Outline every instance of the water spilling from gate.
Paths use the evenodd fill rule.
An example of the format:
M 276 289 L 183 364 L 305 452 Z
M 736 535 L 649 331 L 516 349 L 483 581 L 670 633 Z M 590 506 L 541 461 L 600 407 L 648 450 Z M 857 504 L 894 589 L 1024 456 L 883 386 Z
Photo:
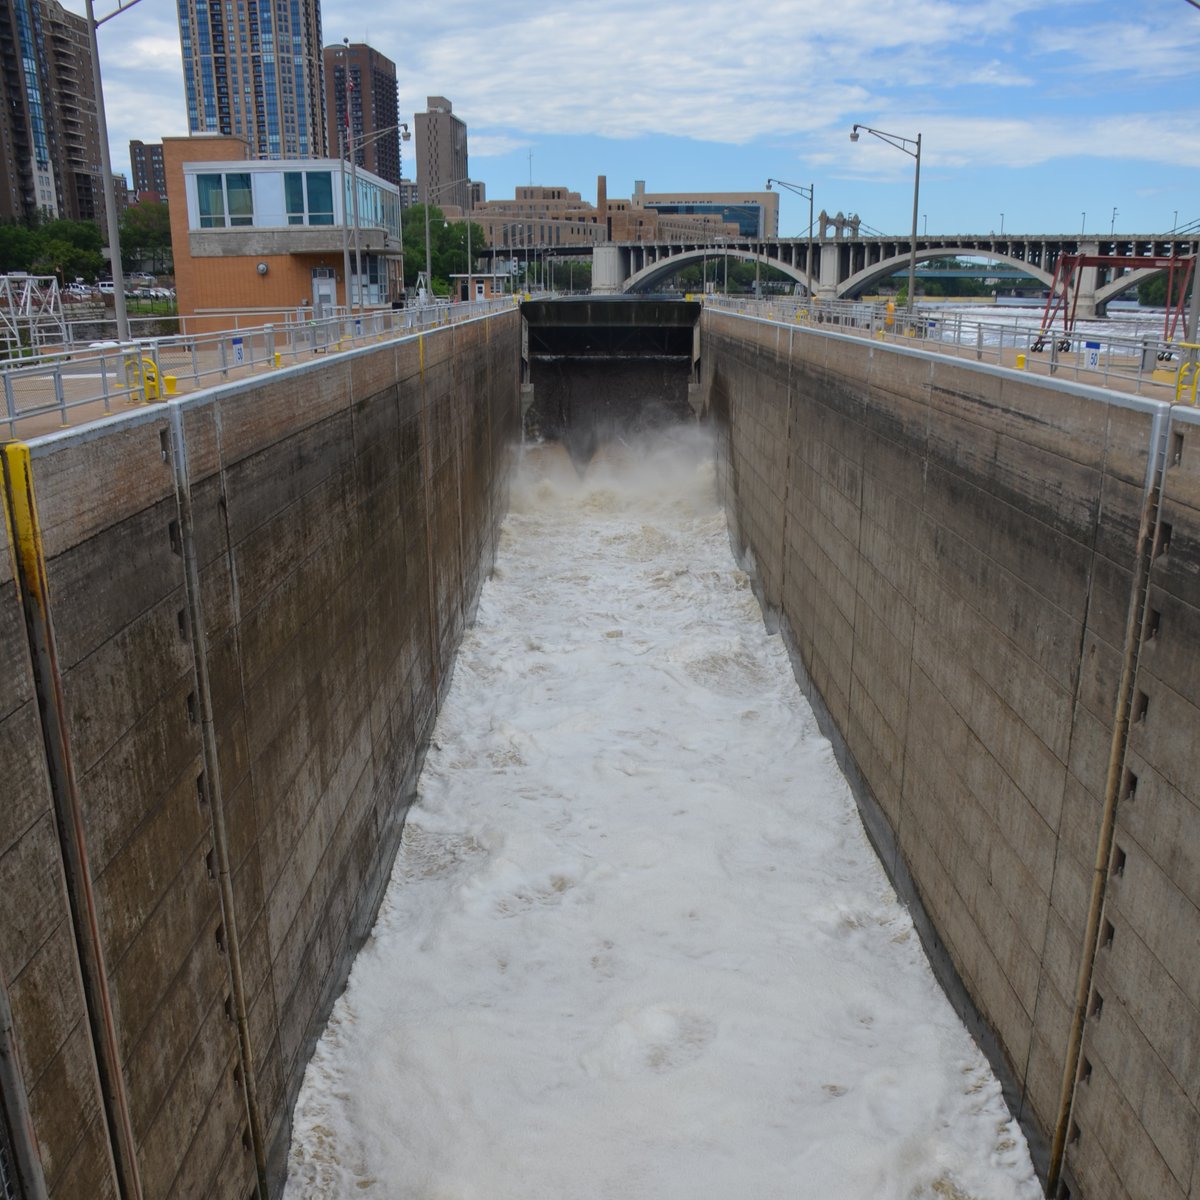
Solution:
M 781 639 L 767 632 L 747 578 L 734 562 L 715 492 L 711 448 L 694 428 L 678 426 L 647 442 L 603 446 L 582 477 L 558 445 L 529 447 L 515 482 L 496 567 L 463 643 L 380 918 L 319 1043 L 296 1109 L 287 1199 L 367 1196 L 432 1200 L 817 1198 L 1031 1200 L 1040 1194 L 1023 1140 L 990 1070 L 935 983 L 917 939 L 864 835 L 853 800 L 795 680 Z

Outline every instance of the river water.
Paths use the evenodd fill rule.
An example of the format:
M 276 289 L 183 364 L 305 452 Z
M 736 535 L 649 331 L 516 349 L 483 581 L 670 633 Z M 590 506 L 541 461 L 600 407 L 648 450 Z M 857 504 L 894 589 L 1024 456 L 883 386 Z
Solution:
M 846 784 L 794 680 L 781 638 L 767 633 L 746 576 L 736 567 L 715 493 L 710 447 L 691 429 L 647 448 L 609 447 L 581 478 L 557 446 L 525 451 L 494 571 L 461 649 L 382 911 L 312 1059 L 296 1109 L 286 1200 L 370 1197 L 392 1200 L 1033 1200 L 1040 1195 L 1023 1138 L 1003 1104 L 999 1085 L 935 983 L 911 923 L 868 844 Z

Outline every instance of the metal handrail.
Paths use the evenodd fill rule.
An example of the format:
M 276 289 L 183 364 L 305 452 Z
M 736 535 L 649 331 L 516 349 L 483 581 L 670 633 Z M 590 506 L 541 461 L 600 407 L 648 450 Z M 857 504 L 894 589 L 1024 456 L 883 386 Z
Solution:
M 1066 334 L 1012 321 L 997 321 L 947 308 L 917 309 L 910 313 L 878 301 L 813 301 L 798 297 L 760 299 L 721 295 L 703 297 L 707 305 L 795 325 L 851 334 L 961 356 L 1020 370 L 1037 369 L 1102 386 L 1130 388 L 1139 395 L 1146 386 L 1163 386 L 1183 394 L 1190 390 L 1195 403 L 1195 383 L 1191 379 L 1181 385 L 1176 366 L 1189 350 L 1188 343 L 1166 341 L 1160 337 L 1082 329 Z
M 16 437 L 19 423 L 55 413 L 64 427 L 77 417 L 90 420 L 111 412 L 115 404 L 144 404 L 162 400 L 177 391 L 203 388 L 223 379 L 287 366 L 316 354 L 333 354 L 463 321 L 511 306 L 515 298 L 506 296 L 489 300 L 430 304 L 419 307 L 336 312 L 333 316 L 316 318 L 306 308 L 285 313 L 280 321 L 170 337 L 139 338 L 125 343 L 102 341 L 83 346 L 59 348 L 0 369 L 5 409 L 0 417 L 10 437 Z

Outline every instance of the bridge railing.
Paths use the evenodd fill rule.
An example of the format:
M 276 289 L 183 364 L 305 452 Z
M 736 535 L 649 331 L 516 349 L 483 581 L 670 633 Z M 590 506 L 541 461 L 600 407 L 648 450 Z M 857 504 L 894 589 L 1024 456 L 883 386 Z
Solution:
M 19 428 L 38 432 L 100 417 L 120 407 L 164 400 L 174 393 L 199 389 L 229 379 L 287 366 L 317 354 L 331 354 L 465 320 L 514 304 L 512 296 L 490 300 L 338 313 L 318 320 L 307 309 L 281 315 L 283 320 L 257 325 L 238 325 L 215 332 L 133 340 L 129 342 L 104 341 L 52 350 L 1 369 L 4 409 L 0 419 L 10 437 L 17 437 Z
M 880 302 L 841 301 L 812 303 L 794 298 L 754 299 L 750 297 L 706 296 L 705 304 L 794 325 L 798 324 L 937 351 L 1017 369 L 1069 378 L 1139 394 L 1154 394 L 1164 389 L 1173 396 L 1182 364 L 1187 358 L 1187 346 L 1149 334 L 1096 329 L 1094 325 L 1068 333 L 1062 330 L 1041 330 L 1036 320 L 994 319 L 944 308 L 918 308 L 911 313 Z

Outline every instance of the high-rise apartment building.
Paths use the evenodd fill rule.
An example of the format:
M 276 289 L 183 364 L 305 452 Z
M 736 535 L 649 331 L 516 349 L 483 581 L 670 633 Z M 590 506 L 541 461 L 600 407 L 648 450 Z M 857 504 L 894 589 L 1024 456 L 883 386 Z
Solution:
M 453 114 L 451 102 L 443 96 L 427 97 L 427 112 L 414 114 L 417 158 L 417 186 L 420 202 L 441 206 L 453 205 L 465 212 L 471 208 L 471 195 L 468 164 L 468 142 L 466 124 Z
M 400 137 L 395 63 L 379 52 L 363 43 L 328 46 L 323 51 L 328 146 L 331 154 L 341 154 L 339 139 L 349 130 L 350 143 L 357 165 L 394 184 L 399 184 L 402 165 L 402 143 Z
M 103 222 L 103 191 L 99 166 L 99 140 L 88 32 L 85 19 L 63 9 L 55 0 L 0 0 L 0 215 L 0 219 L 30 220 L 36 215 Z
M 189 132 L 216 132 L 245 138 L 256 158 L 324 157 L 327 147 L 323 105 L 320 0 L 225 0 L 178 0 L 178 9 Z
M 167 198 L 166 181 L 162 143 L 147 144 L 139 140 L 131 140 L 129 144 L 130 159 L 133 179 L 133 190 L 140 198 L 148 193 L 156 194 L 164 204 Z

